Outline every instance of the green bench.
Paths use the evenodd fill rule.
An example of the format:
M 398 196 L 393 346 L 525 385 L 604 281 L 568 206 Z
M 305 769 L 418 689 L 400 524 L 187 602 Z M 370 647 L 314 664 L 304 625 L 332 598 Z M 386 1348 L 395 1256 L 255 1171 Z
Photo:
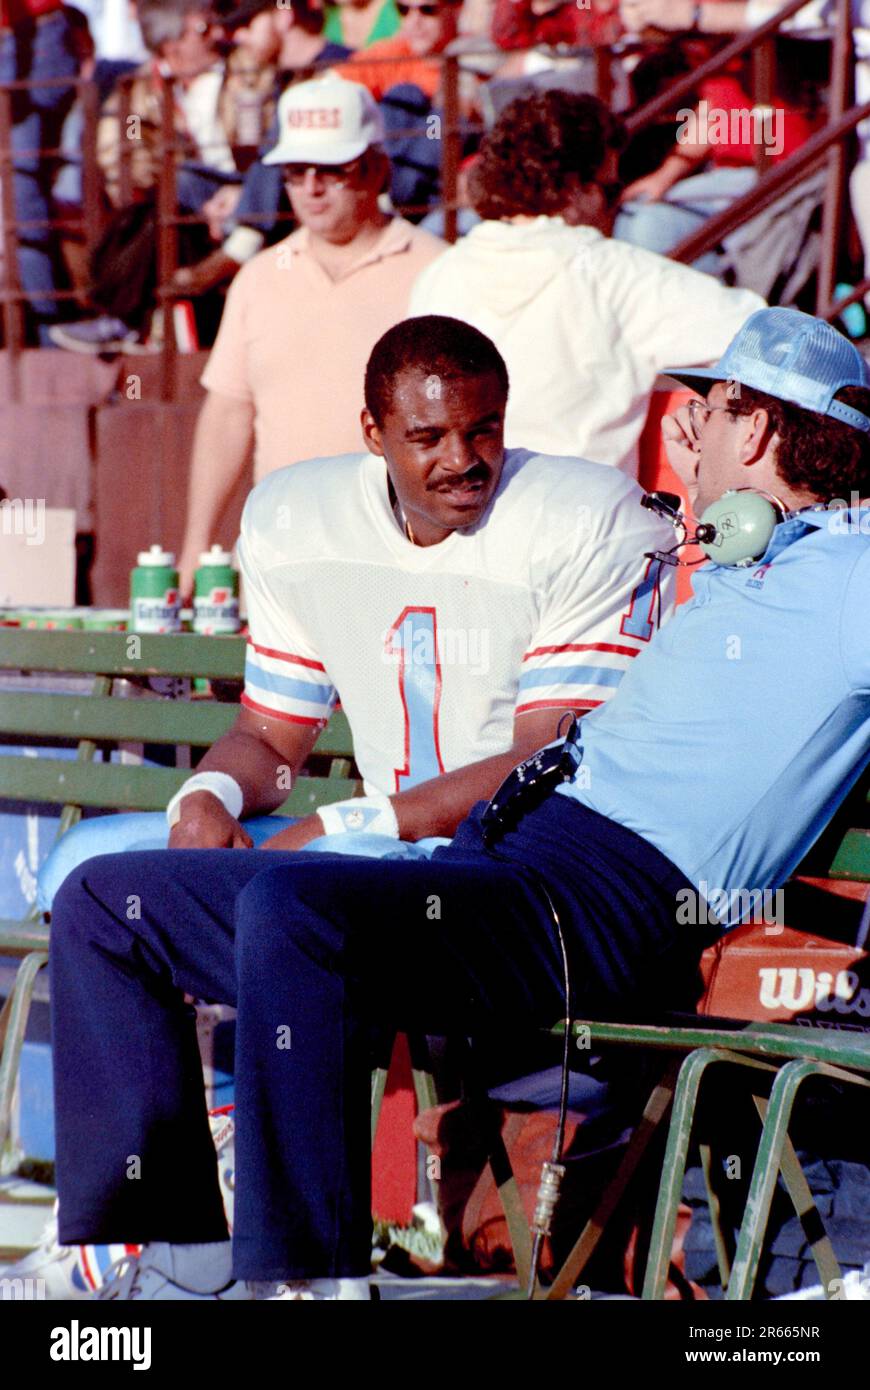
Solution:
M 61 808 L 57 834 L 62 835 L 80 820 L 84 808 L 161 811 L 189 774 L 189 767 L 151 766 L 140 761 L 110 762 L 101 758 L 122 745 L 175 747 L 189 762 L 189 750 L 206 749 L 234 723 L 239 705 L 206 698 L 161 699 L 152 692 L 149 681 L 209 679 L 218 692 L 238 696 L 244 668 L 245 639 L 188 635 L 154 636 L 123 633 L 40 631 L 0 628 L 0 739 L 8 745 L 22 739 L 74 748 L 75 758 L 0 755 L 0 803 L 41 803 Z M 36 975 L 47 959 L 49 924 L 35 906 L 23 921 L 0 920 L 0 956 L 21 959 L 14 988 L 0 1012 L 0 1156 L 9 1140 L 13 1092 Z M 278 813 L 301 816 L 362 790 L 354 771 L 351 734 L 346 718 L 338 711 L 320 735 L 311 758 Z M 81 683 L 79 692 L 40 692 L 38 686 L 74 678 Z

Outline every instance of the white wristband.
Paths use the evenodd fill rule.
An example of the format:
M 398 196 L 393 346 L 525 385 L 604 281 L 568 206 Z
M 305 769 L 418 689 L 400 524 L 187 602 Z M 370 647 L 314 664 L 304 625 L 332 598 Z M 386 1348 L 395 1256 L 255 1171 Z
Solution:
M 168 825 L 171 829 L 181 818 L 181 802 L 184 797 L 194 792 L 206 791 L 214 795 L 224 806 L 231 816 L 238 820 L 241 814 L 244 798 L 242 789 L 232 776 L 223 772 L 207 771 L 192 775 L 169 802 L 166 811 Z
M 398 822 L 390 798 L 382 793 L 376 792 L 365 796 L 328 804 L 319 808 L 317 813 L 322 821 L 326 835 L 366 832 L 385 835 L 395 839 L 400 839 Z

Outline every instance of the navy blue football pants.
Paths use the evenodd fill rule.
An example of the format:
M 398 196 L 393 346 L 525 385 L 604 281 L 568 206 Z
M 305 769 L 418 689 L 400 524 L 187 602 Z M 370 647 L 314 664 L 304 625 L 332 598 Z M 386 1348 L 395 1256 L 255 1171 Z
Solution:
M 599 1017 L 690 1003 L 701 941 L 695 929 L 677 925 L 677 892 L 689 886 L 681 873 L 650 844 L 563 796 L 553 796 L 502 841 L 497 858 L 482 847 L 477 810 L 431 861 L 379 861 L 353 857 L 249 850 L 175 850 L 98 856 L 74 869 L 55 898 L 51 938 L 51 986 L 61 1243 L 214 1242 L 227 1236 L 206 1112 L 193 1012 L 184 995 L 237 1007 L 234 1274 L 251 1280 L 363 1275 L 370 1269 L 370 1043 L 374 1028 L 515 1038 L 564 1017 L 561 964 L 552 921 L 537 880 L 545 881 L 567 936 L 577 1016 Z

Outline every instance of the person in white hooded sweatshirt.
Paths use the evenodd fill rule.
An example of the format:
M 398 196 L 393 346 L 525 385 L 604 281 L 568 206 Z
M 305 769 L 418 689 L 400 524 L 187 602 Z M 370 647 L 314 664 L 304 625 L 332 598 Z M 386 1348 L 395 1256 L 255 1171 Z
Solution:
M 754 292 L 728 288 L 712 277 L 661 256 L 609 237 L 619 191 L 618 152 L 623 142 L 622 124 L 594 97 L 553 90 L 511 102 L 484 140 L 470 179 L 471 203 L 484 220 L 422 271 L 411 290 L 411 314 L 446 314 L 469 322 L 493 339 L 507 362 L 513 386 L 506 419 L 506 442 L 552 454 L 584 457 L 637 475 L 637 447 L 657 375 L 668 365 L 695 366 L 715 361 L 748 317 L 765 304 Z

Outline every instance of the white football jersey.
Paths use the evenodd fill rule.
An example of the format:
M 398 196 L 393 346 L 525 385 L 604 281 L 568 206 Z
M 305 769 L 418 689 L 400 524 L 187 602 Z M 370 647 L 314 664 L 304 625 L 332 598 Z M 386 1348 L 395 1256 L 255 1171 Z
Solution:
M 243 704 L 272 717 L 314 725 L 325 723 L 339 698 L 351 725 L 357 762 L 368 789 L 389 794 L 511 748 L 515 716 L 542 708 L 592 709 L 613 695 L 624 671 L 653 635 L 656 613 L 655 570 L 643 553 L 672 542 L 671 530 L 641 507 L 639 487 L 617 470 L 587 461 L 508 450 L 499 486 L 482 520 L 427 548 L 409 542 L 391 509 L 384 460 L 367 453 L 309 460 L 271 474 L 252 491 L 243 514 L 238 554 L 248 607 L 250 631 Z

